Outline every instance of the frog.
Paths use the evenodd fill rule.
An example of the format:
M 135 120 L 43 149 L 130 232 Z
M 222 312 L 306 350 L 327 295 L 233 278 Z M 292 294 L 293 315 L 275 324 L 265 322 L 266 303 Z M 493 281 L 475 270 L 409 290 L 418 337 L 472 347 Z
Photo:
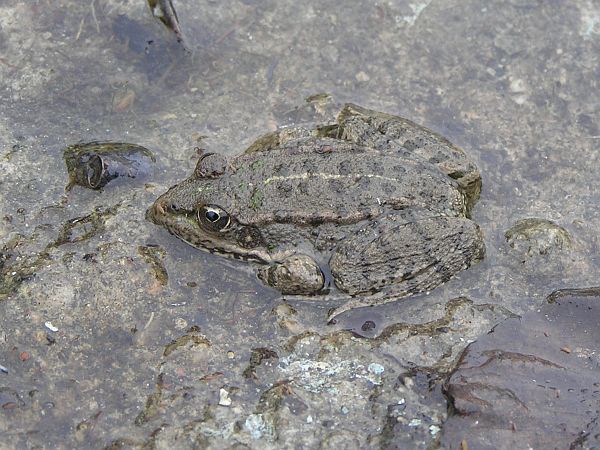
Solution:
M 220 255 L 243 260 L 256 265 L 259 280 L 289 299 L 333 298 L 339 305 L 328 311 L 328 321 L 333 323 L 338 315 L 355 308 L 384 304 L 432 290 L 485 257 L 485 245 L 481 229 L 470 215 L 481 191 L 481 175 L 475 163 L 463 150 L 435 132 L 404 118 L 348 103 L 342 106 L 334 121 L 308 126 L 284 127 L 261 136 L 237 157 L 228 159 L 216 152 L 201 155 L 191 176 L 163 193 L 147 210 L 146 218 L 196 248 Z

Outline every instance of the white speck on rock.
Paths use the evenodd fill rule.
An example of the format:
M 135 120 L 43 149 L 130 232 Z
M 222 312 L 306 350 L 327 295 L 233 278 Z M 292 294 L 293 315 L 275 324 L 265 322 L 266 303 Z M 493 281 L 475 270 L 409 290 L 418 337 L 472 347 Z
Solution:
M 59 329 L 53 325 L 50 321 L 46 321 L 44 324 L 46 328 L 53 332 L 57 332 Z
M 438 432 L 442 429 L 439 426 L 435 425 L 431 425 L 429 428 L 430 433 L 432 436 L 436 436 Z
M 383 366 L 377 363 L 370 363 L 368 367 L 368 371 L 376 375 L 381 375 L 384 371 L 385 370 Z
M 405 22 L 410 26 L 413 26 L 419 17 L 426 8 L 431 4 L 432 0 L 427 0 L 416 3 L 410 3 L 409 5 L 414 15 L 401 16 L 397 18 Z
M 221 388 L 219 392 L 219 405 L 224 406 L 230 406 L 232 402 L 232 401 L 229 397 L 229 392 L 222 388 Z
M 245 426 L 251 434 L 252 438 L 256 439 L 260 439 L 264 433 L 266 428 L 266 424 L 261 414 L 252 414 L 245 420 Z

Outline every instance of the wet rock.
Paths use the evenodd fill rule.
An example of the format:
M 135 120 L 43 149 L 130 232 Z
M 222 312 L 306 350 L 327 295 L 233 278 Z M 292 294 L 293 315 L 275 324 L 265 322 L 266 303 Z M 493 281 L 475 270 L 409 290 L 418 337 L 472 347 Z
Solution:
M 181 61 L 183 57 L 187 56 L 187 48 L 176 40 L 163 39 L 164 35 L 156 29 L 150 28 L 143 23 L 125 14 L 119 14 L 112 21 L 112 31 L 117 41 L 122 44 L 122 48 L 117 48 L 120 58 L 129 58 L 130 63 L 140 72 L 147 76 L 149 80 L 155 81 L 169 73 L 170 66 L 176 61 Z
M 293 334 L 299 334 L 303 329 L 297 319 L 297 311 L 290 305 L 286 303 L 281 303 L 274 308 L 273 307 L 272 314 L 276 319 L 279 327 Z
M 551 221 L 537 218 L 529 218 L 517 221 L 504 235 L 512 253 L 524 263 L 542 256 L 552 255 L 570 249 L 572 245 L 572 238 L 567 230 Z
M 191 334 L 186 334 L 170 342 L 165 348 L 163 354 L 164 357 L 167 357 L 176 350 L 185 347 L 191 348 L 197 346 L 203 348 L 210 347 L 211 343 L 205 336 L 198 334 Z
M 345 433 L 333 432 L 328 435 L 325 438 L 320 444 L 319 449 L 343 449 L 360 448 L 360 439 L 356 433 Z
M 397 392 L 403 396 L 396 403 L 388 404 L 385 413 L 386 419 L 379 440 L 379 447 L 387 449 L 422 448 L 431 448 L 432 443 L 437 441 L 442 424 L 446 417 L 443 406 L 446 403 L 441 390 L 442 379 L 436 372 L 419 369 L 414 369 L 401 374 L 393 388 Z
M 28 255 L 16 253 L 15 248 L 24 244 L 28 240 L 23 236 L 17 235 L 5 243 L 0 245 L 0 301 L 7 298 L 18 289 L 22 282 L 31 279 L 35 274 L 38 268 L 48 260 L 48 254 L 44 251 L 37 254 Z
M 232 402 L 231 398 L 229 396 L 229 392 L 225 389 L 221 388 L 219 391 L 219 405 L 228 407 L 231 406 Z
M 457 369 L 447 381 L 445 390 L 455 412 L 445 423 L 441 443 L 444 448 L 462 448 L 477 449 L 500 448 L 580 448 L 589 439 L 597 440 L 594 429 L 600 413 L 600 382 L 598 378 L 600 330 L 597 325 L 600 320 L 600 288 L 565 290 L 553 293 L 539 311 L 529 313 L 520 318 L 511 318 L 497 326 L 488 334 L 469 346 L 462 355 Z
M 160 407 L 163 395 L 164 381 L 164 377 L 163 373 L 159 373 L 156 384 L 156 390 L 146 398 L 146 401 L 143 409 L 136 417 L 134 421 L 135 425 L 140 426 L 144 425 L 150 420 L 158 415 L 160 411 Z
M 151 168 L 156 159 L 148 149 L 135 144 L 112 142 L 103 142 L 95 141 L 71 145 L 64 150 L 64 157 L 69 176 L 69 183 L 65 190 L 69 190 L 76 184 L 88 188 L 97 190 L 103 188 L 111 181 L 118 178 L 145 178 L 151 174 Z

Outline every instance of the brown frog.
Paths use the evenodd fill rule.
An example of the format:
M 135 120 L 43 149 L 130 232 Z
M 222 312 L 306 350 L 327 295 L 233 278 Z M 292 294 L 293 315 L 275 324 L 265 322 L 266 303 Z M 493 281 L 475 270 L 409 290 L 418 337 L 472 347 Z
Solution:
M 229 161 L 217 154 L 206 154 L 198 163 L 191 177 L 174 186 L 148 209 L 147 218 L 193 246 L 212 252 L 260 263 L 259 276 L 263 282 L 285 294 L 303 296 L 323 295 L 333 290 L 346 301 L 330 314 L 330 318 L 351 308 L 385 303 L 435 288 L 483 257 L 484 242 L 478 225 L 469 218 L 469 211 L 479 196 L 481 180 L 477 167 L 461 150 L 439 135 L 406 119 L 348 104 L 340 111 L 336 123 L 307 128 L 287 128 L 262 136 L 241 155 Z

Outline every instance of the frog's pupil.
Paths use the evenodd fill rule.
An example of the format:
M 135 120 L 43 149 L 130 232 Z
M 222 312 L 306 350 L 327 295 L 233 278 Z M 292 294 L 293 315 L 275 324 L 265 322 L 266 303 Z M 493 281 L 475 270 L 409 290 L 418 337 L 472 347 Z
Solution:
M 214 211 L 210 210 L 212 211 L 206 211 L 205 216 L 210 222 L 214 222 L 213 223 L 218 221 L 220 217 L 218 213 Z

